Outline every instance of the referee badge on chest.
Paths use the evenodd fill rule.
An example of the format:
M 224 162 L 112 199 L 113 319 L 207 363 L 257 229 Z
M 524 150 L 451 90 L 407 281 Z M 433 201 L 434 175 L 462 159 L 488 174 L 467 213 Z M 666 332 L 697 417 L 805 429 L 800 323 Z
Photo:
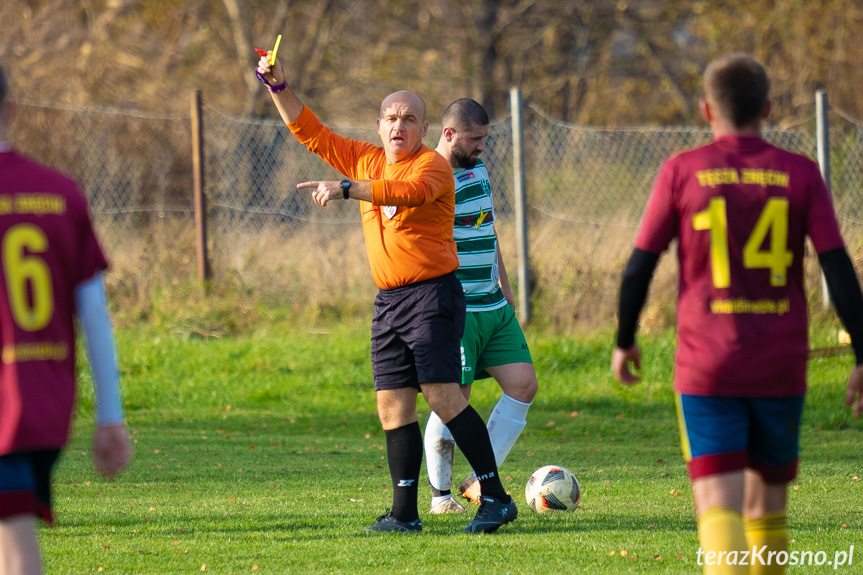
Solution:
M 383 214 L 388 218 L 386 219 L 392 219 L 395 215 L 397 211 L 397 206 L 381 206 L 381 210 Z

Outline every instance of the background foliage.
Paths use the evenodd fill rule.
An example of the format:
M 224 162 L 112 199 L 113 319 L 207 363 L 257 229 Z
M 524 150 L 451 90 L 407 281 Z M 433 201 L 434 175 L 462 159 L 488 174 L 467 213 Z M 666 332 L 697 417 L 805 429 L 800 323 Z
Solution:
M 479 100 L 498 118 L 507 116 L 509 86 L 521 86 L 526 98 L 562 121 L 605 126 L 696 123 L 700 73 L 709 60 L 728 51 L 749 51 L 770 67 L 778 122 L 793 122 L 810 113 L 814 89 L 825 88 L 836 105 L 857 117 L 863 116 L 863 105 L 856 93 L 863 77 L 863 46 L 856 42 L 863 27 L 863 4 L 850 0 L 748 2 L 744 0 L 575 0 L 378 0 L 356 1 L 310 0 L 3 0 L 0 9 L 3 32 L 0 55 L 16 79 L 16 94 L 28 101 L 130 107 L 169 115 L 186 112 L 189 89 L 202 89 L 209 104 L 229 114 L 274 116 L 275 110 L 253 76 L 254 47 L 269 48 L 278 32 L 285 35 L 279 55 L 294 88 L 326 120 L 353 121 L 368 125 L 384 95 L 396 89 L 409 88 L 425 96 L 434 118 L 450 100 L 467 95 Z
M 484 158 L 492 176 L 504 258 L 512 273 L 516 264 L 511 201 L 512 153 L 508 98 L 510 85 L 520 86 L 524 99 L 534 317 L 559 329 L 606 327 L 615 310 L 614 294 L 646 196 L 661 160 L 677 150 L 704 142 L 710 136 L 696 116 L 701 70 L 711 58 L 731 50 L 750 51 L 770 66 L 776 107 L 767 139 L 814 156 L 813 89 L 827 88 L 831 102 L 833 193 L 853 258 L 863 253 L 860 214 L 863 164 L 863 111 L 854 91 L 861 79 L 859 47 L 852 41 L 863 28 L 863 9 L 855 2 L 626 1 L 481 0 L 463 3 L 450 0 L 345 2 L 202 0 L 92 0 L 83 2 L 6 0 L 0 4 L 3 32 L 0 59 L 10 70 L 19 113 L 10 138 L 23 151 L 81 180 L 112 263 L 109 287 L 113 301 L 130 321 L 206 316 L 202 333 L 235 333 L 265 305 L 286 310 L 284 315 L 314 320 L 367 314 L 374 287 L 369 278 L 355 204 L 342 202 L 322 211 L 291 189 L 295 182 L 338 177 L 287 134 L 267 93 L 253 77 L 254 47 L 270 47 L 277 32 L 285 35 L 279 56 L 295 89 L 325 122 L 354 137 L 375 142 L 374 121 L 381 97 L 393 89 L 412 88 L 427 99 L 432 126 L 426 143 L 433 146 L 440 128 L 433 123 L 443 106 L 455 97 L 470 95 L 482 101 L 495 118 Z M 201 298 L 189 295 L 187 283 L 194 275 L 189 93 L 200 88 L 205 102 L 206 173 L 216 304 L 194 311 Z M 665 257 L 652 300 L 644 316 L 647 328 L 673 324 L 673 266 Z M 812 301 L 819 299 L 817 265 L 807 266 Z

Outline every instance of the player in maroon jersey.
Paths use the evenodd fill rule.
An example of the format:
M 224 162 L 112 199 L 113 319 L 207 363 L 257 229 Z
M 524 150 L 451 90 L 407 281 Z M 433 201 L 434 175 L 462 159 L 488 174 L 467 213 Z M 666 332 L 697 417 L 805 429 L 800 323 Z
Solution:
M 97 470 L 108 478 L 122 471 L 132 454 L 123 421 L 113 335 L 107 310 L 102 271 L 107 265 L 92 228 L 86 199 L 72 180 L 18 154 L 6 142 L 6 131 L 13 113 L 5 73 L 0 66 L 0 575 L 38 573 L 42 570 L 34 525 L 37 517 L 53 522 L 50 497 L 51 470 L 67 440 L 75 394 L 75 317 L 80 320 L 91 365 L 97 401 L 97 428 L 94 436 L 93 455 Z
M 828 191 L 817 165 L 808 158 L 773 146 L 761 138 L 761 123 L 770 114 L 769 81 L 762 65 L 749 55 L 732 53 L 711 63 L 704 73 L 705 98 L 700 104 L 702 115 L 710 125 L 715 140 L 711 144 L 676 155 L 663 164 L 648 203 L 621 286 L 619 328 L 611 365 L 617 379 L 628 386 L 638 380 L 629 367 L 641 368 L 641 353 L 635 341 L 637 323 L 658 258 L 676 237 L 679 266 L 678 323 L 674 380 L 684 453 L 692 480 L 705 573 L 737 573 L 741 567 L 722 560 L 719 552 L 743 551 L 766 545 L 772 552 L 787 548 L 786 510 L 787 486 L 797 472 L 799 427 L 806 385 L 808 323 L 803 264 L 805 238 L 809 236 L 817 252 L 838 314 L 852 337 L 857 363 L 848 383 L 846 402 L 858 417 L 863 406 L 863 300 L 853 266 L 844 247 Z

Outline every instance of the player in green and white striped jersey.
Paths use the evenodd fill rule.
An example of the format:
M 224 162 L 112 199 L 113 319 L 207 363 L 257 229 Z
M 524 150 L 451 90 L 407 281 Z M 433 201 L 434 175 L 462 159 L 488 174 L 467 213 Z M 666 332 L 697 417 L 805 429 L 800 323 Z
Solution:
M 489 117 L 480 104 L 465 97 L 455 101 L 444 111 L 442 134 L 436 150 L 453 166 L 456 189 L 456 206 L 454 232 L 460 264 L 456 273 L 465 291 L 467 307 L 465 330 L 462 339 L 462 391 L 468 398 L 473 380 L 494 377 L 504 393 L 489 418 L 487 425 L 498 468 L 502 464 L 526 424 L 526 415 L 538 386 L 529 350 L 523 333 L 515 316 L 512 293 L 501 257 L 494 225 L 495 218 L 491 186 L 485 165 L 479 160 L 489 128 Z M 455 442 L 437 414 L 431 412 L 424 436 L 429 480 L 432 490 L 431 514 L 464 512 L 465 508 L 451 496 Z M 472 475 L 460 483 L 459 489 L 467 499 L 479 503 L 479 482 Z

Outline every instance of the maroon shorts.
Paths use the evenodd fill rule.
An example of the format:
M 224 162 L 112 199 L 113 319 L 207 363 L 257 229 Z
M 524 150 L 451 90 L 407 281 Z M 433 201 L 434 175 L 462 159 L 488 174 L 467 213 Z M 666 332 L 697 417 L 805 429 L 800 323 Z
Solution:
M 419 383 L 441 383 L 460 382 L 462 366 L 460 344 L 465 322 L 465 298 L 463 288 L 453 272 L 443 276 L 387 290 L 380 290 L 375 299 L 374 314 L 372 322 L 371 355 L 375 391 L 408 387 L 419 388 Z

